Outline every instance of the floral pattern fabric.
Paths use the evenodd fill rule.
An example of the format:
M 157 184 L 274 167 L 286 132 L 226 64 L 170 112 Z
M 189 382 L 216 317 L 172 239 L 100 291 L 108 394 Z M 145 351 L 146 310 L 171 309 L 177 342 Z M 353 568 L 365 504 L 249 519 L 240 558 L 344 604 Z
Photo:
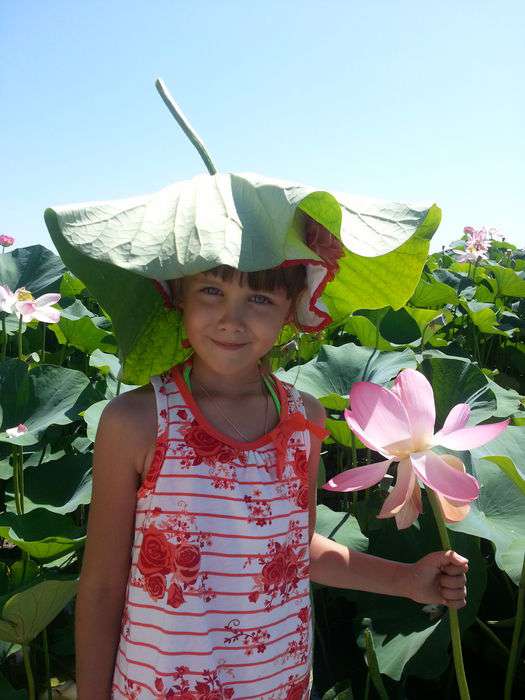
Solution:
M 158 432 L 154 457 L 137 495 L 133 551 L 113 678 L 112 699 L 138 700 L 307 700 L 309 693 L 312 647 L 311 616 L 309 592 L 308 496 L 309 426 L 299 391 L 276 380 L 281 399 L 282 412 L 279 426 L 255 442 L 243 443 L 218 433 L 202 416 L 185 383 L 179 367 L 151 379 L 157 402 Z

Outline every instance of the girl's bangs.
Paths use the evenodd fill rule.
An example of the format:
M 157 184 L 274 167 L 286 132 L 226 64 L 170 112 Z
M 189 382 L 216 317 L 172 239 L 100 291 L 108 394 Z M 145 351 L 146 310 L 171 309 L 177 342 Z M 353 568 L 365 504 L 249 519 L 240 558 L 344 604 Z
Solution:
M 298 264 L 290 266 L 281 267 L 258 271 L 246 272 L 240 272 L 234 268 L 226 265 L 221 265 L 209 270 L 208 273 L 220 278 L 225 281 L 229 282 L 238 276 L 240 286 L 246 285 L 251 289 L 255 291 L 266 291 L 270 292 L 280 288 L 285 289 L 288 298 L 294 298 L 303 291 L 306 286 L 306 271 L 304 265 Z

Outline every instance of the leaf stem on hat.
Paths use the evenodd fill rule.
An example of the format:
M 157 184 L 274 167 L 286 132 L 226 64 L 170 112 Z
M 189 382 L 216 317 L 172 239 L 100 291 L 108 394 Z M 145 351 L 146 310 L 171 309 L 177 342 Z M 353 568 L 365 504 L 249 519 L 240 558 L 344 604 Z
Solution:
M 193 145 L 194 145 L 205 164 L 210 175 L 215 175 L 217 170 L 202 140 L 197 134 L 190 124 L 180 108 L 174 100 L 163 81 L 159 78 L 156 79 L 155 85 L 159 93 L 169 110 Z

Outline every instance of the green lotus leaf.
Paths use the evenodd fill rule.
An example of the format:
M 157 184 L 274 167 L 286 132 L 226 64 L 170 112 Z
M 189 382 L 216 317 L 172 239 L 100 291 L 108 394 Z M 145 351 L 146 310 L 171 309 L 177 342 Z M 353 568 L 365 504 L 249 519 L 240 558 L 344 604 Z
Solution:
M 98 348 L 109 351 L 116 350 L 114 337 L 111 333 L 97 327 L 94 314 L 87 309 L 80 301 L 76 300 L 73 304 L 64 309 L 58 324 L 49 324 L 49 329 L 54 332 L 60 344 L 68 344 L 86 353 L 90 353 Z
M 440 307 L 446 304 L 457 304 L 459 299 L 455 289 L 447 284 L 438 281 L 431 277 L 427 280 L 423 279 L 420 280 L 413 294 L 410 299 L 410 304 L 416 307 Z
M 357 604 L 356 619 L 362 619 L 366 625 L 370 625 L 380 672 L 396 680 L 411 675 L 431 679 L 441 674 L 449 664 L 448 651 L 450 643 L 450 631 L 445 607 L 439 607 L 435 613 L 409 599 L 362 592 L 352 592 Z M 397 530 L 393 519 L 377 520 L 369 533 L 368 553 L 379 557 L 402 562 L 413 562 L 430 552 L 442 549 L 428 498 L 423 492 L 423 512 L 416 524 L 404 530 Z M 486 585 L 486 567 L 475 538 L 453 531 L 450 535 L 452 548 L 469 559 L 469 570 L 467 576 L 467 606 L 459 611 L 460 628 L 465 629 L 474 622 Z
M 440 268 L 436 270 L 432 273 L 432 277 L 436 280 L 453 288 L 458 296 L 468 300 L 472 299 L 476 290 L 476 286 L 473 281 L 467 275 Z
M 473 323 L 478 327 L 481 332 L 488 334 L 497 334 L 512 337 L 512 331 L 502 331 L 497 327 L 498 321 L 496 314 L 493 308 L 494 305 L 472 300 L 467 302 L 462 302 L 462 305 L 466 310 Z
M 0 601 L 2 605 L 0 615 L 0 639 L 13 643 L 28 644 L 50 623 L 75 595 L 78 580 L 54 577 L 30 585 L 23 590 L 1 597 Z
M 344 325 L 345 332 L 350 334 L 356 336 L 362 346 L 376 348 L 381 351 L 394 351 L 396 347 L 383 338 L 377 327 L 365 316 L 353 314 Z
M 345 400 L 345 407 L 348 403 L 348 392 L 355 381 L 368 381 L 383 384 L 394 377 L 403 369 L 408 367 L 415 368 L 417 364 L 413 350 L 406 349 L 402 352 L 380 352 L 349 343 L 338 347 L 323 345 L 315 359 L 303 365 L 294 367 L 287 371 L 279 370 L 277 374 L 281 380 L 291 383 L 300 390 L 307 392 L 320 399 L 335 394 Z
M 425 350 L 420 368 L 430 382 L 433 387 L 436 409 L 436 430 L 442 426 L 447 415 L 454 406 L 460 403 L 468 403 L 471 410 L 468 425 L 475 425 L 492 417 L 497 409 L 497 404 L 495 396 L 488 383 L 487 379 L 481 371 L 467 359 L 463 358 L 447 356 L 437 350 Z
M 27 700 L 27 694 L 26 690 L 22 689 L 18 690 L 14 689 L 5 677 L 0 673 L 0 697 L 4 700 Z
M 103 400 L 91 405 L 90 407 L 83 412 L 83 417 L 87 424 L 87 437 L 93 442 L 95 442 L 96 435 L 101 415 L 105 407 L 110 402 L 107 400 Z
M 76 277 L 70 272 L 66 270 L 61 281 L 60 286 L 60 294 L 64 297 L 74 297 L 79 295 L 85 288 L 84 283 Z
M 152 375 L 166 370 L 189 354 L 181 346 L 183 335 L 180 313 L 166 307 L 152 280 L 165 280 L 193 274 L 226 263 L 243 271 L 268 269 L 288 260 L 320 260 L 303 241 L 303 213 L 308 214 L 341 239 L 346 249 L 337 278 L 326 286 L 323 298 L 334 320 L 342 319 L 355 309 L 362 307 L 402 307 L 417 285 L 428 251 L 429 242 L 439 223 L 440 211 L 435 205 L 419 207 L 315 190 L 311 188 L 251 174 L 218 173 L 214 175 L 200 175 L 188 181 L 175 183 L 156 193 L 127 199 L 46 209 L 45 219 L 52 239 L 66 265 L 89 289 L 112 319 L 123 363 L 122 381 L 136 385 L 145 384 Z M 404 275 L 396 274 L 401 267 Z
M 396 311 L 390 309 L 381 322 L 379 328 L 382 335 L 387 341 L 400 345 L 404 345 L 412 343 L 420 339 L 421 335 L 418 325 L 414 319 L 404 307 Z
M 356 449 L 364 449 L 365 447 L 359 439 L 352 434 L 345 420 L 336 420 L 327 418 L 325 422 L 325 428 L 329 431 L 332 438 L 338 443 L 347 447 L 352 447 L 352 437 L 354 437 L 354 444 Z
M 472 471 L 480 483 L 480 493 L 478 499 L 471 504 L 470 511 L 464 520 L 448 525 L 449 529 L 485 538 L 494 543 L 496 550 L 496 563 L 518 584 L 517 572 L 521 572 L 524 551 L 519 546 L 525 537 L 525 500 L 521 489 L 494 463 L 486 459 L 479 459 L 480 447 L 472 451 L 472 456 L 468 453 L 456 453 L 467 466 L 471 464 Z M 501 452 L 502 435 L 491 443 L 495 443 L 497 439 L 501 444 L 492 449 Z M 525 429 L 517 427 L 513 429 L 525 433 Z M 512 428 L 508 428 L 504 435 Z
M 496 409 L 493 414 L 494 417 L 505 418 L 514 415 L 520 410 L 521 402 L 521 396 L 516 390 L 509 388 L 505 388 L 488 377 L 487 382 L 495 397 L 497 404 Z
M 354 700 L 354 696 L 350 684 L 350 680 L 342 681 L 337 683 L 330 689 L 323 694 L 322 700 Z
M 358 522 L 355 517 L 348 513 L 336 512 L 324 505 L 318 505 L 316 511 L 316 532 L 339 543 L 358 551 L 366 551 L 368 544 L 368 538 L 361 532 Z
M 92 480 L 91 475 L 92 455 L 66 455 L 59 459 L 42 462 L 39 466 L 24 468 L 24 512 L 27 513 L 37 508 L 43 508 L 55 513 L 64 514 L 74 512 L 81 505 L 89 504 L 91 499 Z M 13 484 L 12 480 L 6 484 L 6 495 L 11 496 L 11 500 L 7 500 L 7 511 L 16 512 L 14 499 Z
M 49 511 L 43 508 L 36 508 L 28 513 L 21 515 L 10 513 L 0 513 L 0 535 L 16 545 L 36 560 L 49 562 L 81 547 L 86 539 L 85 531 L 75 525 L 71 517 Z
M 523 272 L 519 272 L 500 266 L 495 266 L 490 270 L 495 279 L 488 279 L 496 294 L 499 296 L 525 297 L 525 276 Z
M 18 248 L 10 252 L 0 255 L 0 283 L 9 287 L 13 292 L 20 287 L 24 287 L 36 297 L 47 293 L 58 292 L 61 280 L 65 269 L 62 260 L 54 253 L 39 244 L 27 247 Z
M 44 431 L 51 425 L 65 425 L 79 419 L 79 413 L 102 397 L 91 387 L 88 377 L 80 371 L 49 365 L 42 365 L 29 368 L 27 364 L 16 359 L 10 358 L 0 364 L 0 403 L 3 413 L 3 417 L 0 434 L 0 441 L 8 441 L 17 444 L 31 445 L 37 442 Z M 18 438 L 8 438 L 4 431 L 21 423 L 25 424 L 29 432 Z

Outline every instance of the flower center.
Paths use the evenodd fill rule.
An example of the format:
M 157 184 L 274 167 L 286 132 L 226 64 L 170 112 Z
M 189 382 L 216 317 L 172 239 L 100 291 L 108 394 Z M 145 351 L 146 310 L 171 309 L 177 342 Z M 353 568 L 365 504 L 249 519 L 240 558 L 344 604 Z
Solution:
M 20 301 L 31 301 L 35 298 L 33 296 L 29 291 L 24 288 L 20 288 L 17 292 L 17 300 Z

